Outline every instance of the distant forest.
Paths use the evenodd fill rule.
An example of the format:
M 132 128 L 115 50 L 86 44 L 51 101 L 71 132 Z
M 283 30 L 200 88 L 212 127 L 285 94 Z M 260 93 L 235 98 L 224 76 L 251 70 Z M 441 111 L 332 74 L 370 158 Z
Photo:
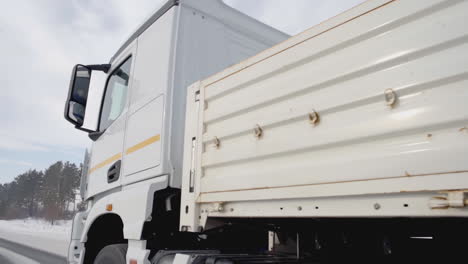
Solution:
M 82 164 L 78 166 L 74 163 L 58 161 L 43 171 L 30 170 L 16 177 L 12 182 L 4 184 L 0 184 L 0 219 L 14 219 L 32 217 L 38 217 L 47 219 L 53 223 L 54 220 L 71 218 L 77 205 L 75 199 L 76 193 L 79 187 Z

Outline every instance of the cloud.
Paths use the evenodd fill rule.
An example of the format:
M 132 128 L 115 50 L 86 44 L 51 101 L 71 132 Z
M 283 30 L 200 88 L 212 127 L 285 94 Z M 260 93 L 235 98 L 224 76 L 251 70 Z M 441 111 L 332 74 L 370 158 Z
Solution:
M 3 181 L 10 180 L 19 173 L 26 164 L 31 164 L 36 168 L 43 168 L 57 159 L 66 159 L 80 163 L 85 148 L 89 147 L 91 142 L 85 133 L 77 130 L 63 119 L 63 109 L 68 90 L 69 78 L 73 66 L 78 63 L 92 64 L 97 63 L 106 63 L 135 27 L 148 15 L 153 12 L 152 8 L 162 1 L 143 0 L 127 1 L 102 0 L 98 1 L 82 0 L 43 0 L 41 1 L 11 1 L 2 5 L 2 14 L 0 18 L 0 56 L 3 60 L 0 64 L 0 88 L 2 102 L 0 106 L 0 157 L 2 164 L 0 172 Z M 31 162 L 20 162 L 21 157 L 31 158 Z
M 0 141 L 0 149 L 42 150 L 41 145 L 56 147 L 88 147 L 90 142 L 85 133 L 75 130 L 72 125 L 66 122 L 63 117 L 63 109 L 68 87 L 71 69 L 75 63 L 106 63 L 129 34 L 142 20 L 139 16 L 151 13 L 152 7 L 162 1 L 140 0 L 130 4 L 126 1 L 69 1 L 46 0 L 42 1 L 13 1 L 5 5 L 0 20 L 2 40 L 0 47 L 2 58 L 0 72 L 5 73 L 0 75 L 0 83 L 2 83 L 2 103 L 0 107 L 0 122 L 2 123 L 3 137 Z M 17 19 L 20 12 L 22 19 Z
M 239 10 L 260 21 L 288 34 L 293 35 L 297 34 L 311 27 L 361 3 L 366 0 L 293 0 L 256 0 L 253 6 L 252 1 L 238 0 L 224 0 L 225 3 Z
M 0 139 L 0 150 L 19 151 L 48 151 L 48 148 L 33 143 L 27 142 L 20 140 L 7 136 L 2 136 Z
M 31 167 L 33 164 L 29 162 L 23 161 L 12 160 L 4 159 L 0 159 L 0 163 L 11 164 L 20 165 L 18 166 L 27 167 Z

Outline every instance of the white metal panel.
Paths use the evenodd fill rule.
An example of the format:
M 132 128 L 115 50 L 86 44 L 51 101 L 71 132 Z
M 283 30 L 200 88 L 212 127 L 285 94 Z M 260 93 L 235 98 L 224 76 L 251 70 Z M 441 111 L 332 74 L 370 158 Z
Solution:
M 215 211 L 211 204 L 201 204 L 201 218 L 214 217 L 291 217 L 291 216 L 308 218 L 321 217 L 337 217 L 341 218 L 352 217 L 468 217 L 467 210 L 463 208 L 431 209 L 428 205 L 431 197 L 440 197 L 439 192 L 418 192 L 416 193 L 380 194 L 375 195 L 357 196 L 335 197 L 322 197 L 314 199 L 309 199 L 257 200 L 255 203 L 251 202 L 232 202 L 224 204 L 222 211 Z
M 166 96 L 168 101 L 167 108 L 167 116 L 171 118 L 166 127 L 167 140 L 165 141 L 168 146 L 166 147 L 168 156 L 171 173 L 171 187 L 180 188 L 182 175 L 183 138 L 184 134 L 185 108 L 187 92 L 187 87 L 195 81 L 202 79 L 259 52 L 272 46 L 277 43 L 286 39 L 287 35 L 257 21 L 227 6 L 219 0 L 183 0 L 179 6 L 178 21 L 174 59 L 173 85 Z
M 161 145 L 162 123 L 164 104 L 164 97 L 162 95 L 150 102 L 147 105 L 135 113 L 129 116 L 128 121 L 126 138 L 125 165 L 123 174 L 126 178 L 137 172 L 149 169 L 160 165 L 161 157 Z
M 125 184 L 164 174 L 170 174 L 170 187 L 180 187 L 182 160 L 186 86 L 197 79 L 203 78 L 244 58 L 268 47 L 288 36 L 249 18 L 226 6 L 217 0 L 204 1 L 186 0 L 169 10 L 138 37 L 138 49 L 134 74 L 135 83 L 132 90 L 126 139 L 125 138 L 124 164 Z M 146 144 L 149 140 L 159 134 L 160 139 L 151 144 Z M 137 151 L 127 154 L 128 150 L 142 145 Z M 161 105 L 158 101 L 161 95 L 164 99 Z
M 335 196 L 360 195 L 457 189 L 468 189 L 467 165 L 468 139 L 465 127 L 468 123 L 467 91 L 468 79 L 468 16 L 468 1 L 369 1 L 246 61 L 201 82 L 200 89 L 201 104 L 198 127 L 187 131 L 187 137 L 198 137 L 198 157 L 195 198 L 198 203 L 232 203 L 239 200 L 238 204 L 252 209 L 242 216 L 263 216 L 264 210 L 254 208 L 255 201 L 274 199 L 278 202 L 285 200 Z M 390 87 L 399 99 L 393 107 L 386 106 L 384 92 Z M 314 111 L 318 112 L 321 121 L 317 124 L 311 124 L 308 115 Z M 420 211 L 418 206 L 409 215 L 430 215 L 430 209 Z M 254 129 L 258 124 L 264 132 L 260 138 L 254 137 Z M 213 213 L 212 216 L 229 216 L 233 213 Z M 302 216 L 296 211 L 289 211 L 288 216 Z M 325 215 L 340 216 L 339 212 L 329 212 Z M 191 227 L 189 218 L 181 221 Z M 276 201 L 269 201 L 273 207 Z M 215 143 L 219 139 L 219 148 Z
M 249 188 L 264 188 L 302 184 L 310 184 L 403 176 L 407 174 L 421 174 L 468 170 L 463 154 L 468 148 L 468 137 L 457 131 L 468 121 L 468 111 L 459 111 L 468 98 L 466 90 L 467 80 L 438 89 L 410 95 L 400 99 L 400 106 L 391 111 L 381 101 L 334 114 L 322 114 L 322 123 L 315 127 L 310 124 L 306 116 L 281 126 L 264 127 L 264 135 L 259 141 L 254 137 L 252 132 L 236 138 L 223 140 L 220 136 L 222 147 L 218 150 L 208 147 L 203 157 L 204 164 L 203 192 L 208 192 Z M 427 159 L 441 160 L 427 164 Z M 448 130 L 441 130 L 439 126 L 446 126 Z M 297 177 L 286 177 L 280 175 L 297 175 Z M 398 138 L 402 135 L 411 135 L 402 139 Z M 356 117 L 366 117 L 362 120 L 356 120 Z M 453 131 L 455 135 L 445 136 Z M 440 142 L 440 137 L 446 141 Z
M 173 8 L 168 11 L 144 32 L 138 39 L 138 48 L 134 73 L 134 84 L 132 88 L 131 99 L 128 122 L 126 129 L 124 160 L 124 177 L 123 182 L 126 184 L 163 174 L 163 170 L 160 165 L 161 161 L 162 144 L 164 143 L 163 122 L 165 113 L 164 109 L 165 101 L 165 95 L 170 87 L 169 77 L 171 69 L 171 55 L 173 48 L 173 38 L 175 23 L 176 8 Z
M 139 110 L 149 102 L 160 95 L 166 92 L 169 81 L 170 61 L 171 52 L 173 44 L 172 39 L 174 28 L 174 17 L 177 9 L 173 7 L 149 27 L 138 39 L 138 51 L 134 74 L 134 84 L 131 95 L 130 114 Z

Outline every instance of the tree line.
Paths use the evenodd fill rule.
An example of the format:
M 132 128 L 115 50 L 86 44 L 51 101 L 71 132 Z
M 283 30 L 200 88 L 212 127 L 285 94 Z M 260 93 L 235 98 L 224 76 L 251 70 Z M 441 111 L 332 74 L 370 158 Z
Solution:
M 19 175 L 11 183 L 0 184 L 0 219 L 14 219 L 32 217 L 39 217 L 44 218 L 52 222 L 57 219 L 63 219 L 70 218 L 73 214 L 76 207 L 76 195 L 80 182 L 80 177 L 83 165 L 77 165 L 73 163 L 58 161 L 42 171 L 32 169 Z

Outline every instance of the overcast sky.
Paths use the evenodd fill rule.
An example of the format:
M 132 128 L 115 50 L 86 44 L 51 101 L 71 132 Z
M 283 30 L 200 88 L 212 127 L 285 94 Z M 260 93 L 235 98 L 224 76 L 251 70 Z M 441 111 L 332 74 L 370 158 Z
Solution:
M 85 149 L 91 145 L 86 133 L 74 129 L 63 117 L 63 107 L 67 92 L 71 69 L 77 63 L 89 64 L 100 63 L 107 63 L 113 54 L 132 32 L 139 25 L 161 5 L 162 0 L 24 0 L 22 1 L 5 1 L 2 5 L 2 13 L 0 17 L 0 87 L 1 91 L 0 116 L 0 183 L 11 181 L 17 175 L 31 168 L 43 169 L 57 160 L 66 160 L 78 163 L 83 159 Z M 296 34 L 363 1 L 364 0 L 225 0 L 226 3 L 246 13 L 291 35 Z

